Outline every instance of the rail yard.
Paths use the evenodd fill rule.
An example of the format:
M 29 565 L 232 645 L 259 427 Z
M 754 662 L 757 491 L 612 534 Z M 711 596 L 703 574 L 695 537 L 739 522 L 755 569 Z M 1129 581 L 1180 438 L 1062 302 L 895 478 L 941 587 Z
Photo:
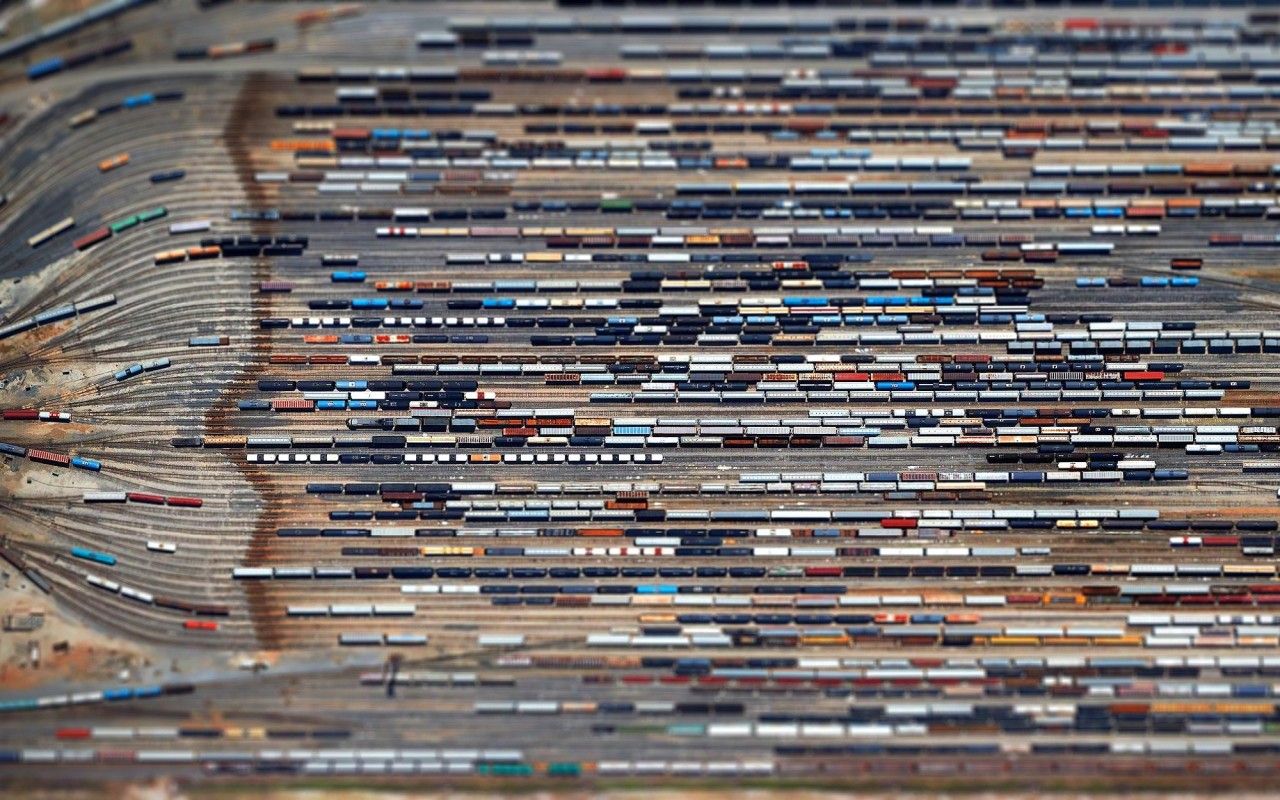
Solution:
M 96 5 L 66 25 L 0 41 L 0 548 L 6 633 L 0 639 L 0 777 L 33 782 L 177 776 L 203 782 L 352 776 L 460 781 L 626 780 L 909 785 L 1106 781 L 1111 785 L 1273 787 L 1280 764 L 1280 267 L 1280 15 L 1264 6 L 1122 4 L 632 5 L 536 2 L 351 4 L 164 0 Z M 68 644 L 16 620 L 37 607 L 72 641 L 110 642 L 125 668 L 87 672 L 57 665 Z

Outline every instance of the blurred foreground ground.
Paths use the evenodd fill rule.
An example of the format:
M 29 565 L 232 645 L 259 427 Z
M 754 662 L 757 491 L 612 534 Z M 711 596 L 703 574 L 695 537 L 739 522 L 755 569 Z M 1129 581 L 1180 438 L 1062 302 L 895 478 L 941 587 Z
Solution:
M 153 783 L 79 789 L 19 791 L 6 793 L 0 782 L 0 797 L 28 800 L 97 800 L 110 797 L 125 800 L 199 800 L 206 798 L 252 797 L 258 800 L 413 800 L 498 800 L 512 796 L 537 800 L 720 800 L 731 797 L 735 800 L 836 800 L 843 798 L 862 800 L 1110 800 L 1114 798 L 1158 798 L 1162 800 L 1193 800 L 1204 797 L 1229 796 L 1235 800 L 1273 800 L 1278 794 L 1270 792 L 1172 793 L 1155 789 L 1125 793 L 988 791 L 966 792 L 896 792 L 892 791 L 854 792 L 790 789 L 768 790 L 726 788 L 721 790 L 688 788 L 684 789 L 542 790 L 531 788 L 510 793 L 482 790 L 407 791 L 390 788 L 351 789 L 291 788 L 272 789 L 260 786 L 210 784 L 191 790 L 170 781 L 158 781 Z

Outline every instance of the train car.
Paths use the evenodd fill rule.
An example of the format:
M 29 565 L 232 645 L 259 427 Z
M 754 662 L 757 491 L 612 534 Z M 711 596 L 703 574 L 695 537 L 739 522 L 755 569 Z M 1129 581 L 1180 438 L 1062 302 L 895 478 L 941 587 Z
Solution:
M 102 227 L 95 231 L 77 239 L 73 243 L 73 247 L 82 251 L 88 249 L 112 236 L 113 232 L 110 227 Z
M 80 547 L 73 547 L 70 552 L 74 557 L 98 563 L 109 566 L 115 566 L 117 562 L 116 556 L 101 553 Z
M 47 242 L 58 235 L 74 227 L 75 223 L 74 218 L 67 217 L 36 234 L 27 240 L 30 247 L 36 248 Z
M 32 448 L 27 450 L 26 454 L 28 458 L 32 460 L 57 466 L 70 466 L 71 460 L 70 456 L 39 449 Z
M 138 215 L 130 215 L 115 222 L 110 225 L 109 229 L 113 234 L 117 233 L 121 233 L 139 224 L 139 220 Z
M 170 235 L 175 235 L 208 231 L 212 226 L 211 220 L 191 220 L 173 223 L 169 227 L 169 231 Z
M 88 109 L 77 113 L 68 119 L 69 126 L 73 128 L 79 128 L 96 120 L 98 115 L 97 109 Z
M 127 501 L 127 493 L 123 492 L 107 491 L 90 491 L 83 494 L 83 503 L 117 502 L 122 503 Z
M 105 173 L 119 168 L 129 163 L 130 155 L 126 152 L 101 161 L 98 166 L 100 172 Z
M 66 67 L 66 62 L 62 56 L 56 56 L 36 63 L 27 68 L 27 79 L 34 81 L 57 73 L 63 71 Z

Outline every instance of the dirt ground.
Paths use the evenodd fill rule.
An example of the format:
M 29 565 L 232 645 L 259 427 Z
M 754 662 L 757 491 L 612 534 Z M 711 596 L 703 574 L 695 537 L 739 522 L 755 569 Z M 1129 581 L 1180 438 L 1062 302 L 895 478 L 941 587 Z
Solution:
M 96 4 L 96 0 L 21 0 L 5 9 L 4 15 L 0 15 L 0 22 L 5 23 L 7 37 L 16 37 L 30 32 L 38 27 L 48 24 L 71 14 L 81 12 Z
M 40 594 L 6 562 L 0 569 L 8 577 L 0 576 L 0 615 L 44 613 L 44 624 L 39 630 L 31 632 L 6 632 L 0 635 L 0 692 L 24 692 L 52 683 L 73 682 L 96 683 L 120 681 L 123 670 L 128 672 L 127 680 L 144 681 L 152 677 L 152 663 L 135 647 L 124 641 L 88 628 L 59 615 L 48 598 Z M 30 643 L 34 641 L 39 644 L 40 658 L 38 667 L 30 661 Z M 63 652 L 55 652 L 55 644 L 69 643 Z

